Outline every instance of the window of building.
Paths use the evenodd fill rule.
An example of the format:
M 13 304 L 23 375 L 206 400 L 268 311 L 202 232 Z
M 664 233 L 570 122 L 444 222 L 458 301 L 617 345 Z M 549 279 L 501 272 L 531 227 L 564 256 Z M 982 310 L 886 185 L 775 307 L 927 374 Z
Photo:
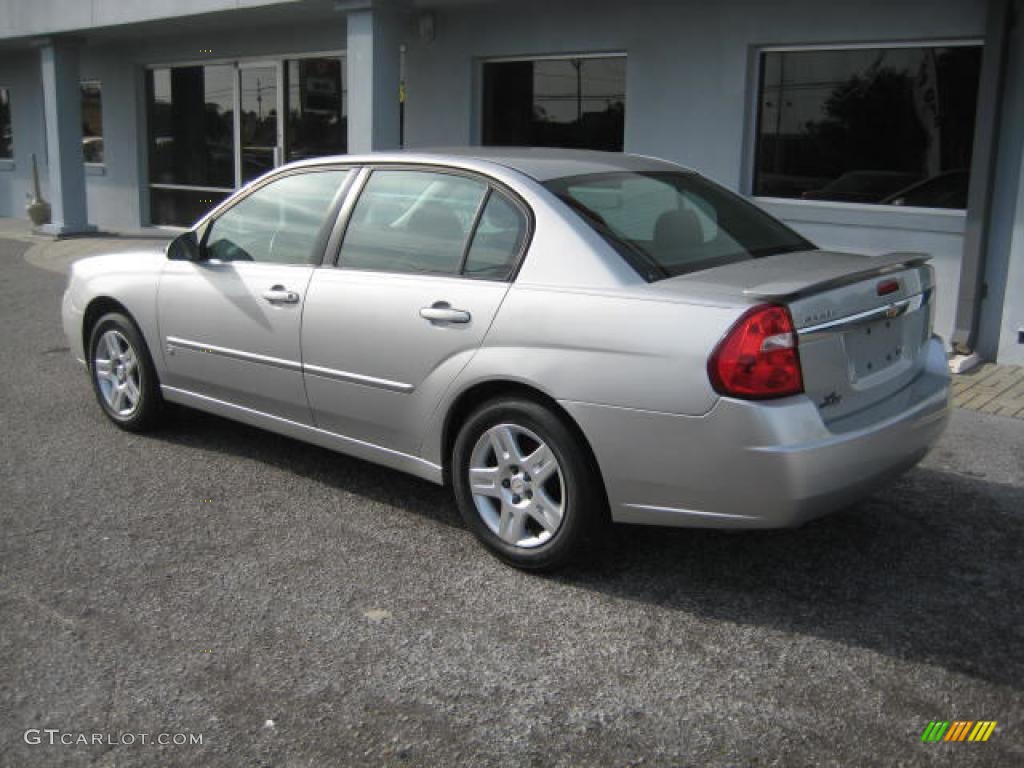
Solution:
M 350 220 L 340 254 L 340 262 L 343 267 L 371 270 L 445 274 L 457 274 L 477 213 L 488 186 L 477 180 L 455 175 L 420 171 L 385 170 L 374 172 L 361 193 Z
M 101 84 L 97 81 L 89 81 L 81 83 L 82 145 L 84 162 L 102 164 L 104 159 L 103 121 L 102 114 Z
M 226 197 L 233 189 L 288 161 L 345 152 L 347 148 L 347 100 L 345 58 L 340 55 L 246 61 L 230 63 L 150 69 L 147 75 L 151 223 L 188 225 Z
M 482 141 L 483 145 L 561 147 L 621 151 L 624 145 L 624 120 L 626 101 L 626 56 L 610 56 L 485 62 L 483 69 L 483 112 Z
M 349 172 L 345 170 L 330 170 L 289 175 L 260 187 L 223 213 L 209 226 L 205 242 L 206 257 L 223 261 L 246 261 L 285 264 L 309 264 L 319 262 L 321 254 L 313 251 L 333 201 Z
M 286 60 L 286 161 L 336 154 L 347 153 L 347 100 L 345 62 L 344 57 L 315 57 Z
M 0 87 L 0 159 L 13 159 L 13 151 L 12 124 L 10 106 L 10 91 L 6 88 Z
M 753 194 L 764 196 L 874 204 L 964 208 L 966 204 L 981 62 L 981 45 L 766 51 L 760 55 L 760 80 Z

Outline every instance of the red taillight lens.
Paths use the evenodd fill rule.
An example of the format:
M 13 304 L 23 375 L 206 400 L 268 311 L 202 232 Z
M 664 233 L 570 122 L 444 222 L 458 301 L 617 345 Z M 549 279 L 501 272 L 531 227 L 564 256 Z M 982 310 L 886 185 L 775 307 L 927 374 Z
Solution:
M 776 305 L 761 305 L 751 309 L 738 320 L 716 347 L 709 360 L 708 371 L 713 387 L 721 394 L 748 399 L 763 399 L 781 397 L 800 393 L 804 390 L 795 330 L 789 311 L 785 307 Z

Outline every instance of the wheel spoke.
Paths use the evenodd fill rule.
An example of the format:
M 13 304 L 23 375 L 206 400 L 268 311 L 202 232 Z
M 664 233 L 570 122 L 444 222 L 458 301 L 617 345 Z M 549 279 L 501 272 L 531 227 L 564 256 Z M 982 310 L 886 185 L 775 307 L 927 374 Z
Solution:
M 94 360 L 94 369 L 97 376 L 105 380 L 111 380 L 113 373 L 112 361 L 98 358 Z
M 121 350 L 117 338 L 117 334 L 112 331 L 108 331 L 103 338 L 111 362 L 119 358 L 121 354 Z
M 141 394 L 137 384 L 130 376 L 125 383 L 125 390 L 127 395 L 130 400 L 129 407 L 134 407 L 141 397 Z
M 502 540 L 514 545 L 518 543 L 523 537 L 525 529 L 525 515 L 520 511 L 507 505 L 503 505 L 501 511 L 499 526 L 498 535 Z
M 491 429 L 488 433 L 499 464 L 503 464 L 516 463 L 521 461 L 521 457 L 515 437 L 509 426 L 505 425 L 500 425 Z
M 501 498 L 501 491 L 499 483 L 499 467 L 472 467 L 469 472 L 470 476 L 471 492 L 475 495 L 481 495 L 496 498 Z
M 550 449 L 544 444 L 540 444 L 531 454 L 523 459 L 523 464 L 535 484 L 540 485 L 547 481 L 558 469 L 558 463 Z
M 111 407 L 115 412 L 119 412 L 122 410 L 125 396 L 124 390 L 120 387 L 115 387 L 112 392 L 110 402 Z
M 562 519 L 562 510 L 560 505 L 555 503 L 545 491 L 540 491 L 533 497 L 533 503 L 529 510 L 529 514 L 546 530 L 552 533 L 560 526 Z

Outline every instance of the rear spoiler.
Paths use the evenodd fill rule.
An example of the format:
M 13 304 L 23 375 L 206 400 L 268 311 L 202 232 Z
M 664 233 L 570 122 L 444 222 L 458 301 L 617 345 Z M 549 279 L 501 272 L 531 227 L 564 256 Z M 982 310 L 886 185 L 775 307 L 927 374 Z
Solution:
M 838 276 L 829 276 L 817 281 L 807 279 L 808 277 L 769 281 L 743 290 L 743 295 L 769 300 L 788 300 L 862 280 L 869 277 L 876 276 L 911 268 L 925 263 L 932 257 L 928 254 L 915 252 L 894 252 L 865 258 L 862 269 L 847 271 Z

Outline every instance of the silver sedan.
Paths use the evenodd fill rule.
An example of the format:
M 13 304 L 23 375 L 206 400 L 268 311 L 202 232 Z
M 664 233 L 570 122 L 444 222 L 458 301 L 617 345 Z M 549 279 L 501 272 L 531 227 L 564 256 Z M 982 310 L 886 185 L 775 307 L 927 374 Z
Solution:
M 673 526 L 764 528 L 792 526 L 850 503 L 918 462 L 939 436 L 948 418 L 950 387 L 943 344 L 932 333 L 934 275 L 925 255 L 904 252 L 872 257 L 823 251 L 743 199 L 691 171 L 661 160 L 617 154 L 555 150 L 471 150 L 326 158 L 285 166 L 239 190 L 162 251 L 92 257 L 74 264 L 63 303 L 63 323 L 73 352 L 86 364 L 99 405 L 116 426 L 137 431 L 156 425 L 166 401 L 191 406 L 450 485 L 465 523 L 496 555 L 521 568 L 551 568 L 579 554 L 608 521 Z

